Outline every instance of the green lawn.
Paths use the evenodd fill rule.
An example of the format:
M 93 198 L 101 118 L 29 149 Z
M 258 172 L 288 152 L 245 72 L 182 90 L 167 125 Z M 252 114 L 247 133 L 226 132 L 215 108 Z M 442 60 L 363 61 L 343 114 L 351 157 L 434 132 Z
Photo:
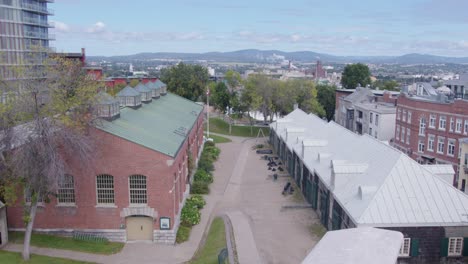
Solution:
M 117 253 L 121 251 L 125 243 L 109 242 L 98 242 L 75 240 L 71 238 L 40 234 L 32 234 L 31 245 L 33 246 L 47 248 L 52 248 L 70 250 L 91 253 L 108 255 Z M 9 232 L 9 242 L 13 243 L 22 244 L 24 237 L 24 232 Z
M 193 264 L 218 264 L 218 255 L 221 250 L 226 247 L 226 243 L 225 228 L 223 218 L 218 217 L 213 220 L 207 237 L 205 243 L 202 248 L 199 249 L 193 259 L 190 263 Z
M 21 253 L 4 251 L 0 250 L 0 263 L 10 264 L 11 263 L 17 263 L 40 264 L 79 264 L 90 263 L 88 262 L 83 262 L 72 260 L 67 259 L 50 257 L 46 256 L 32 254 L 29 261 L 25 262 L 22 258 Z
M 216 135 L 210 134 L 210 138 L 212 138 L 214 142 L 214 143 L 218 144 L 219 143 L 224 143 L 231 142 L 231 139 Z M 206 137 L 206 132 L 205 135 Z
M 265 128 L 265 127 L 262 128 L 254 126 L 252 128 L 252 132 L 250 126 L 232 126 L 231 134 L 229 134 L 229 124 L 223 120 L 218 118 L 210 118 L 210 132 L 221 134 L 228 135 L 243 137 L 257 137 L 259 129 L 261 129 L 266 137 L 267 136 L 269 135 L 269 128 Z

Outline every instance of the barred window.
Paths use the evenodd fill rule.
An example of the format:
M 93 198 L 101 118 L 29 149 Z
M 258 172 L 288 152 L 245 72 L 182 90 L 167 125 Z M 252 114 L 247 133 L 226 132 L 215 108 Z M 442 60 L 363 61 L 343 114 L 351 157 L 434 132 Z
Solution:
M 402 244 L 399 252 L 399 256 L 402 257 L 406 257 L 410 255 L 410 250 L 411 238 L 404 238 L 403 244 Z
M 463 243 L 463 238 L 461 237 L 451 237 L 449 238 L 448 251 L 448 255 L 451 256 L 460 256 L 462 255 Z
M 25 188 L 24 192 L 25 200 L 26 203 L 31 203 L 32 199 L 31 193 L 29 189 L 30 188 Z M 43 195 L 38 195 L 38 199 L 37 202 L 39 203 L 43 203 Z
M 132 175 L 129 177 L 130 197 L 130 204 L 146 204 L 147 202 L 147 191 L 146 176 L 140 175 Z
M 99 175 L 96 177 L 97 199 L 97 203 L 100 204 L 114 204 L 114 178 L 112 175 L 102 174 L 103 175 Z
M 74 178 L 72 175 L 66 174 L 65 173 L 64 177 L 59 183 L 57 195 L 58 203 L 62 203 L 73 204 L 75 203 L 75 193 L 74 182 Z

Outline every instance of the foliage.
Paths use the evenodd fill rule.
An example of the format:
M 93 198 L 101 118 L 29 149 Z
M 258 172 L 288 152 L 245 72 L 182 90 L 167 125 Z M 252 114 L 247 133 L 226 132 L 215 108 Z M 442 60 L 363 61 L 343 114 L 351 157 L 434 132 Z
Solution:
M 111 242 L 102 242 L 88 241 L 76 240 L 72 238 L 56 236 L 52 235 L 40 234 L 33 233 L 31 240 L 31 245 L 38 247 L 47 248 L 51 248 L 84 252 L 96 254 L 101 254 L 108 255 L 117 253 L 121 251 L 125 243 Z M 23 243 L 24 237 L 24 232 L 9 232 L 9 242 L 18 244 Z
M 345 67 L 342 76 L 341 82 L 344 87 L 349 89 L 353 89 L 360 85 L 364 87 L 371 84 L 370 73 L 369 67 L 364 64 L 359 63 L 355 64 L 350 64 Z
M 373 88 L 376 89 L 377 87 L 381 90 L 394 91 L 399 91 L 399 84 L 397 81 L 393 80 L 376 80 L 373 84 Z
M 213 161 L 217 160 L 220 154 L 220 150 L 219 148 L 215 146 L 211 146 L 205 145 L 202 154 L 202 156 L 206 156 Z
M 190 237 L 191 227 L 187 227 L 187 226 L 180 225 L 177 232 L 176 237 L 176 243 L 180 244 L 186 241 L 188 241 L 189 237 Z
M 318 102 L 322 105 L 324 109 L 326 114 L 325 115 L 328 121 L 332 120 L 334 116 L 335 108 L 335 93 L 336 87 L 332 86 L 324 85 L 318 85 L 317 88 L 317 98 Z
M 207 172 L 211 172 L 215 170 L 214 169 L 213 161 L 209 156 L 201 154 L 203 155 L 201 156 L 198 164 L 198 168 Z
M 226 143 L 231 142 L 231 139 L 224 137 L 218 135 L 210 134 L 210 138 L 213 139 L 213 142 L 218 144 L 219 143 Z
M 190 263 L 193 264 L 217 264 L 218 262 L 217 256 L 222 249 L 226 247 L 226 240 L 225 227 L 223 219 L 219 217 L 216 217 L 211 224 L 209 231 L 204 244 L 197 252 L 193 259 Z
M 225 79 L 228 85 L 231 90 L 234 89 L 240 85 L 242 80 L 241 79 L 241 75 L 237 72 L 233 70 L 228 70 L 225 74 Z
M 206 205 L 206 201 L 204 200 L 203 196 L 196 194 L 194 195 L 193 195 L 188 198 L 187 197 L 186 204 L 188 206 L 193 206 L 199 209 L 201 209 Z
M 212 83 L 209 88 L 210 88 L 210 105 L 212 104 L 214 107 L 224 113 L 226 112 L 226 108 L 229 106 L 230 107 L 231 96 L 232 96 L 227 87 L 223 82 L 220 82 L 216 83 Z
M 186 203 L 181 212 L 181 225 L 190 227 L 195 225 L 199 223 L 201 219 L 201 214 L 198 209 L 197 205 L 188 203 Z
M 215 143 L 213 142 L 208 141 L 206 142 L 205 142 L 204 146 L 207 147 L 209 146 L 214 147 L 215 145 Z
M 193 65 L 180 63 L 175 66 L 167 69 L 162 70 L 161 75 L 161 79 L 167 86 L 169 91 L 188 99 L 193 101 L 202 100 L 204 97 L 206 86 L 208 82 L 209 77 L 207 69 L 199 65 Z
M 115 96 L 124 88 L 126 87 L 126 84 L 120 83 L 116 84 L 115 83 L 114 87 L 111 88 L 107 91 L 110 95 Z
M 209 194 L 209 183 L 207 182 L 198 181 L 194 181 L 192 184 L 191 190 L 191 194 Z
M 22 260 L 20 253 L 4 251 L 0 251 L 0 263 L 14 263 L 21 264 L 25 263 L 32 264 L 85 264 L 90 262 L 85 262 L 68 259 L 51 257 L 47 256 L 32 254 L 31 259 L 27 261 Z
M 0 140 L 0 144 L 10 151 L 15 142 L 15 150 L 0 154 L 0 176 L 3 183 L 10 183 L 21 182 L 32 198 L 30 204 L 25 205 L 26 235 L 23 254 L 25 260 L 29 259 L 29 243 L 39 198 L 48 201 L 48 195 L 55 192 L 56 187 L 68 169 L 66 160 L 72 158 L 83 164 L 87 164 L 93 159 L 94 145 L 87 132 L 96 120 L 95 115 L 96 93 L 100 87 L 99 83 L 86 75 L 80 62 L 56 57 L 47 59 L 42 66 L 33 66 L 25 65 L 17 67 L 18 81 L 21 86 L 21 91 L 12 87 L 6 87 L 11 89 L 5 91 L 13 98 L 0 108 L 0 132 L 3 136 Z M 15 131 L 28 131 L 21 133 L 15 133 Z M 31 136 L 25 137 L 25 132 Z M 17 142 L 23 143 L 18 146 Z
M 195 174 L 194 177 L 194 181 L 197 182 L 203 182 L 212 183 L 213 181 L 213 176 L 211 174 L 206 171 L 202 169 L 198 169 Z
M 191 151 L 187 150 L 188 154 L 187 157 L 188 155 L 188 175 L 191 176 L 193 171 L 194 170 L 196 165 L 195 166 L 195 162 L 193 158 L 193 155 Z

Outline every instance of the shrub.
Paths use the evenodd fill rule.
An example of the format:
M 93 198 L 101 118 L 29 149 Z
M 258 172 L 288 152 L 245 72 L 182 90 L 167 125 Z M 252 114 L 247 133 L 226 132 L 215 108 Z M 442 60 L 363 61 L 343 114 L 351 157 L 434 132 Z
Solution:
M 213 160 L 212 160 L 208 157 L 206 155 L 202 155 L 199 161 L 198 165 L 199 169 L 204 170 L 207 172 L 212 172 L 214 169 Z
M 203 196 L 196 194 L 198 195 L 193 195 L 186 200 L 186 205 L 189 206 L 193 206 L 199 208 L 197 209 L 202 209 L 205 205 L 206 203 L 203 197 Z
M 194 181 L 192 185 L 191 192 L 191 194 L 208 194 L 209 192 L 209 183 L 200 181 Z
M 214 148 L 215 144 L 215 143 L 211 141 L 206 141 L 204 146 L 206 147 L 207 146 L 213 146 Z
M 206 147 L 206 145 L 203 151 L 202 155 L 206 155 L 210 157 L 213 160 L 217 160 L 217 157 L 218 159 L 220 153 L 220 149 L 214 146 L 210 146 Z
M 180 244 L 188 240 L 190 235 L 191 229 L 191 227 L 187 227 L 182 225 L 180 225 L 177 232 L 176 237 L 176 243 Z
M 194 180 L 203 182 L 212 183 L 213 181 L 213 176 L 209 173 L 206 171 L 202 169 L 198 169 L 200 170 L 197 170 L 194 176 Z
M 190 227 L 199 223 L 201 218 L 201 215 L 198 209 L 198 207 L 192 204 L 187 204 L 182 208 L 181 215 L 181 225 Z

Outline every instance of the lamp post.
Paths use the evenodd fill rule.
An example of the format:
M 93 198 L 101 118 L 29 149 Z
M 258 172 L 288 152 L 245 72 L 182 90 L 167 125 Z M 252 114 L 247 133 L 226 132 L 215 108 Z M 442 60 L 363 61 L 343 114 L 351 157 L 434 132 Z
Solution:
M 206 91 L 207 99 L 207 140 L 209 137 L 209 102 L 210 90 L 208 86 L 207 89 L 207 93 Z

